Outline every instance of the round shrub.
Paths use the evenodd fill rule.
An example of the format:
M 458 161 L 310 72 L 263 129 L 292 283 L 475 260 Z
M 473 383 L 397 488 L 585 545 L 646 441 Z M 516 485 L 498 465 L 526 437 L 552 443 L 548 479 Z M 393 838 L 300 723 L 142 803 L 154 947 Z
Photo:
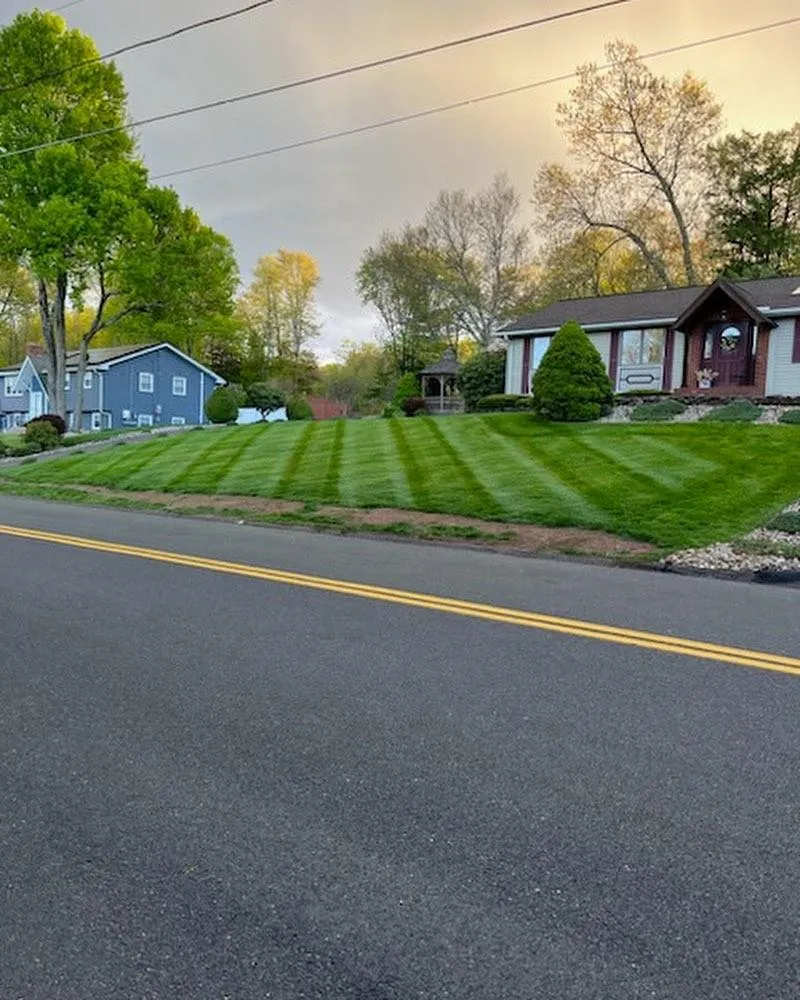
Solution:
M 249 404 L 260 412 L 263 417 L 276 410 L 286 406 L 286 398 L 283 392 L 272 384 L 265 382 L 253 383 L 248 389 L 247 396 Z
M 501 411 L 509 411 L 530 410 L 533 406 L 533 400 L 530 396 L 507 394 L 494 394 L 480 398 L 474 408 L 474 409 L 480 412 Z
M 53 424 L 46 420 L 36 419 L 27 423 L 25 427 L 25 443 L 31 445 L 37 445 L 41 451 L 50 450 L 58 447 L 60 440 L 60 436 Z
M 238 416 L 239 407 L 235 391 L 225 387 L 219 387 L 211 393 L 205 404 L 205 414 L 209 421 L 215 424 L 225 424 L 235 422 Z
M 66 422 L 60 415 L 47 413 L 39 416 L 28 422 L 27 427 L 34 423 L 43 422 L 49 423 L 56 431 L 59 437 L 65 435 L 67 428 Z
M 479 401 L 487 397 L 503 394 L 505 383 L 506 354 L 504 350 L 491 350 L 480 353 L 464 364 L 457 377 L 457 386 L 464 399 L 467 410 L 477 410 Z
M 751 423 L 758 419 L 762 411 L 760 407 L 745 399 L 744 399 L 735 401 L 715 408 L 701 418 L 704 421 L 718 422 Z
M 381 415 L 383 419 L 391 419 L 397 417 L 400 412 L 399 408 L 393 403 L 388 403 L 383 409 Z
M 592 421 L 610 412 L 613 400 L 613 389 L 600 355 L 579 324 L 572 321 L 564 324 L 554 337 L 539 366 L 534 378 L 533 388 L 534 408 L 539 415 L 550 420 L 568 422 Z
M 425 411 L 426 406 L 424 398 L 417 396 L 413 397 L 409 397 L 403 400 L 401 407 L 406 416 L 412 417 Z
M 300 421 L 313 419 L 313 411 L 310 404 L 304 397 L 295 395 L 289 398 L 287 402 L 287 416 L 290 421 Z
M 686 412 L 687 406 L 680 401 L 674 399 L 639 405 L 635 407 L 632 412 L 630 418 L 631 422 L 667 422 Z
M 419 377 L 413 373 L 408 372 L 401 377 L 398 382 L 394 393 L 393 402 L 396 407 L 402 407 L 405 400 L 411 398 L 419 397 L 421 391 Z
M 786 410 L 779 418 L 779 422 L 783 424 L 796 425 L 800 425 L 800 409 Z

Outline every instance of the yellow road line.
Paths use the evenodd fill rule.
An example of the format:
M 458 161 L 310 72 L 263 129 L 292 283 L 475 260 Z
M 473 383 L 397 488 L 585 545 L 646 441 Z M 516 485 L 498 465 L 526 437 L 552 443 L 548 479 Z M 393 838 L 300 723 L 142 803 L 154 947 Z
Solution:
M 240 576 L 272 582 L 392 603 L 575 636 L 784 673 L 800 677 L 800 659 L 677 637 L 467 601 L 421 593 L 279 570 L 263 567 L 43 531 L 0 525 L 0 535 L 22 538 Z

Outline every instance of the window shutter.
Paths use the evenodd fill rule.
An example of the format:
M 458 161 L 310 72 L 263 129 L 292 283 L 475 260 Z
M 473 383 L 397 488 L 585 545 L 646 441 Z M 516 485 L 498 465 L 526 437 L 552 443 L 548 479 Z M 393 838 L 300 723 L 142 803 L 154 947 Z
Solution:
M 795 320 L 792 356 L 792 362 L 800 365 L 800 317 L 796 317 Z

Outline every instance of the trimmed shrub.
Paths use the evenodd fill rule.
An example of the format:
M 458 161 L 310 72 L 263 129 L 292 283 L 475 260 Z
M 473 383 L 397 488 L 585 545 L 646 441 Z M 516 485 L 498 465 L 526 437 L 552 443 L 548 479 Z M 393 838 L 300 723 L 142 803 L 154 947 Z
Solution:
M 402 407 L 405 400 L 411 398 L 420 397 L 421 385 L 418 376 L 410 372 L 403 375 L 399 380 L 396 387 L 392 402 L 397 407 Z
M 38 454 L 44 450 L 41 444 L 32 440 L 30 441 L 24 441 L 20 444 L 11 446 L 8 451 L 8 457 L 24 457 Z
M 785 512 L 775 516 L 766 526 L 768 530 L 784 532 L 790 534 L 800 534 L 800 513 Z
M 793 410 L 787 410 L 779 417 L 779 422 L 783 424 L 794 425 L 800 425 L 800 409 Z
M 5 442 L 0 439 L 0 459 L 7 455 L 9 449 Z
M 388 403 L 383 409 L 381 416 L 385 419 L 392 419 L 398 416 L 400 412 L 399 408 L 393 403 Z
M 239 407 L 246 407 L 248 400 L 248 396 L 247 391 L 240 383 L 227 383 L 226 388 L 235 394 Z
M 295 395 L 289 398 L 286 405 L 287 411 L 287 416 L 290 421 L 300 421 L 313 419 L 313 411 L 309 403 L 304 397 Z
M 501 411 L 510 411 L 531 410 L 533 407 L 533 399 L 529 396 L 509 394 L 495 394 L 479 399 L 474 408 L 478 412 Z
M 630 418 L 631 422 L 664 422 L 669 421 L 686 412 L 687 406 L 678 400 L 673 399 L 639 405 L 633 409 Z
M 401 407 L 406 416 L 412 417 L 420 413 L 425 412 L 426 407 L 424 398 L 417 396 L 413 397 L 409 397 L 403 400 Z
M 758 419 L 762 409 L 746 399 L 741 399 L 716 408 L 702 417 L 702 421 L 719 422 L 751 423 Z
M 60 436 L 53 424 L 46 420 L 40 420 L 36 419 L 29 422 L 25 427 L 25 443 L 38 445 L 40 451 L 44 451 L 53 449 L 58 447 L 60 442 Z
M 60 438 L 67 432 L 67 426 L 65 421 L 60 415 L 47 413 L 39 416 L 28 422 L 26 427 L 39 422 L 46 422 L 53 426 Z
M 505 381 L 506 352 L 502 350 L 493 350 L 480 353 L 462 366 L 457 378 L 457 386 L 465 401 L 466 409 L 470 411 L 477 409 L 479 401 L 487 397 L 504 394 Z
M 268 413 L 286 406 L 286 398 L 283 392 L 272 384 L 265 382 L 251 384 L 247 391 L 247 399 L 249 404 L 260 412 L 264 419 Z
M 236 392 L 223 385 L 212 392 L 205 404 L 205 414 L 209 421 L 215 424 L 226 424 L 235 422 L 238 416 L 239 407 Z
M 533 388 L 534 408 L 539 415 L 550 420 L 568 422 L 592 421 L 610 412 L 613 401 L 613 389 L 600 354 L 577 322 L 571 321 L 564 324 L 554 337 L 539 366 L 534 378 Z

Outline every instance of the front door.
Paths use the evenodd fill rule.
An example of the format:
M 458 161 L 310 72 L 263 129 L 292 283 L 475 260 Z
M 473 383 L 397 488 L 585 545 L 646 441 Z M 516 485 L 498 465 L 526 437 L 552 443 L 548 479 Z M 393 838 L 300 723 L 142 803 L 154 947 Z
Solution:
M 736 322 L 722 322 L 714 324 L 707 331 L 704 350 L 703 367 L 709 368 L 718 373 L 714 382 L 715 386 L 732 386 L 749 384 L 751 380 L 751 356 L 752 348 L 750 321 L 744 320 Z
M 31 391 L 29 395 L 29 419 L 33 419 L 42 415 L 44 411 L 44 394 L 41 392 L 37 392 Z

